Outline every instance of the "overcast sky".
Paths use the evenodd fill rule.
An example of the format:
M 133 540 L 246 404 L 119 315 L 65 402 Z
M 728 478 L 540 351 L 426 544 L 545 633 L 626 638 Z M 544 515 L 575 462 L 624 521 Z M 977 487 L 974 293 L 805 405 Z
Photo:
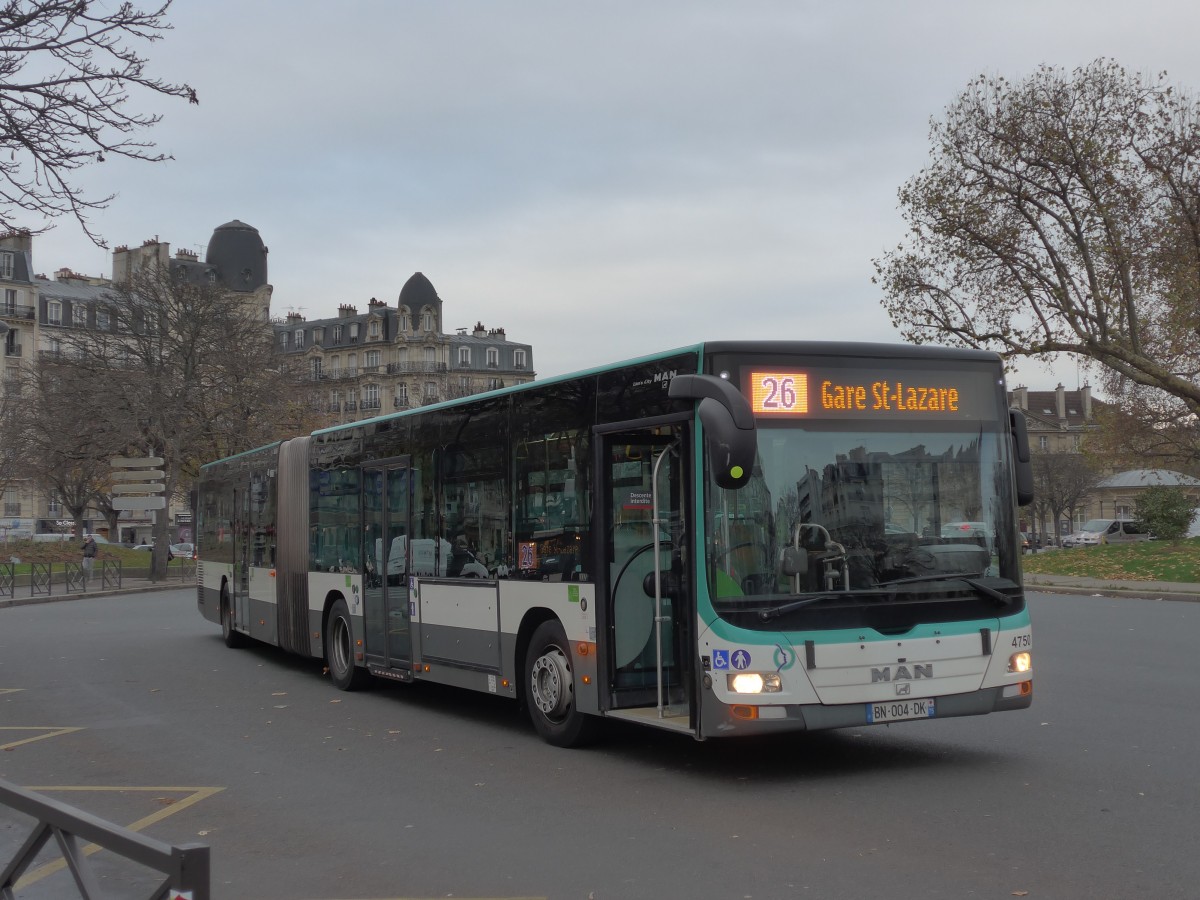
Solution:
M 131 102 L 166 115 L 149 136 L 175 160 L 161 165 L 109 163 L 89 169 L 84 181 L 96 194 L 119 193 L 94 223 L 112 247 L 156 238 L 203 253 L 214 228 L 236 218 L 257 227 L 268 247 L 273 315 L 298 311 L 312 321 L 376 297 L 393 304 L 411 273 L 423 271 L 444 299 L 447 331 L 481 322 L 531 346 L 538 375 L 550 376 L 698 341 L 725 338 L 898 340 L 871 279 L 872 260 L 904 237 L 895 193 L 928 159 L 928 126 L 980 72 L 1022 79 L 1043 62 L 1070 69 L 1107 55 L 1133 71 L 1167 71 L 1174 83 L 1200 89 L 1200 5 L 1183 2 L 796 2 L 474 2 L 177 0 L 169 16 L 176 30 L 147 50 L 152 74 L 196 88 L 200 106 L 135 95 Z M 34 242 L 34 268 L 110 275 L 112 258 L 66 220 Z M 1009 378 L 1035 389 L 1076 386 L 1076 366 L 1065 360 L 1053 370 L 1028 362 Z

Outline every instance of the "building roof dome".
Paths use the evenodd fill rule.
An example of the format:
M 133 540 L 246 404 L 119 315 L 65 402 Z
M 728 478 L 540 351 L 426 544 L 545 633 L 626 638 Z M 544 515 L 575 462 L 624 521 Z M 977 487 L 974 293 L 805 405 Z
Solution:
M 435 305 L 441 302 L 434 287 L 427 277 L 420 272 L 415 272 L 404 285 L 399 296 L 399 306 L 406 306 L 414 312 L 427 305 Z
M 1134 469 L 1115 474 L 1101 481 L 1099 486 L 1103 488 L 1139 488 L 1158 485 L 1173 487 L 1193 487 L 1200 486 L 1200 480 L 1174 471 L 1162 469 Z
M 207 247 L 205 262 L 215 268 L 220 282 L 231 290 L 242 292 L 253 292 L 267 283 L 267 250 L 256 228 L 235 219 L 215 229 Z

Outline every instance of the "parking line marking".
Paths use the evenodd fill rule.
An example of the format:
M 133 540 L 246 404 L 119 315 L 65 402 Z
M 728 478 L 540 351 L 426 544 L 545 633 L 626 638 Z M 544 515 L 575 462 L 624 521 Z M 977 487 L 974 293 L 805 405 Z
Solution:
M 52 785 L 48 786 L 26 786 L 26 790 L 43 793 L 75 791 L 84 792 L 151 792 L 164 793 L 192 792 L 187 797 L 123 827 L 130 831 L 137 832 L 222 791 L 224 787 L 182 787 L 127 786 L 121 787 Z M 21 889 L 66 868 L 66 859 L 60 859 L 28 872 L 14 886 Z M 89 856 L 104 848 L 96 844 L 89 844 L 82 849 L 82 855 Z
M 13 731 L 26 732 L 33 731 L 46 732 L 36 736 L 6 743 L 0 744 L 0 751 L 10 750 L 16 747 L 42 740 L 84 730 L 82 727 L 36 726 L 0 726 L 0 732 Z
M 20 692 L 24 690 L 19 688 L 0 688 L 0 695 L 4 695 L 6 694 Z

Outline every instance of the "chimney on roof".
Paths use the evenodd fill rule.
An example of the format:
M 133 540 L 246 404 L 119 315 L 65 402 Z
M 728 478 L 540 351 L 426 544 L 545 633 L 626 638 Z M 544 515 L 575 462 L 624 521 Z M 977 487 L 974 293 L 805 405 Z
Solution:
M 383 307 L 387 305 L 385 301 L 379 300 L 372 296 L 369 301 L 369 309 L 373 310 L 379 307 Z
M 1092 401 L 1090 385 L 1085 384 L 1080 390 L 1083 417 L 1085 421 L 1092 421 Z
M 347 318 L 357 316 L 357 309 L 354 305 L 348 304 L 340 304 L 339 309 L 338 318 Z
M 1063 384 L 1059 383 L 1056 388 L 1055 392 L 1056 396 L 1056 408 L 1057 416 L 1060 421 L 1066 421 L 1066 412 L 1065 389 Z
M 503 327 L 498 327 L 489 331 L 489 336 L 494 337 L 502 341 L 506 338 L 505 331 Z
M 296 311 L 291 311 L 287 313 L 286 320 L 288 324 L 292 324 L 304 321 L 302 314 Z
M 487 333 L 482 323 L 477 321 L 472 333 L 472 337 L 480 338 L 485 337 Z
M 1019 409 L 1028 411 L 1028 388 L 1023 385 L 1013 389 L 1012 394 L 1012 403 Z

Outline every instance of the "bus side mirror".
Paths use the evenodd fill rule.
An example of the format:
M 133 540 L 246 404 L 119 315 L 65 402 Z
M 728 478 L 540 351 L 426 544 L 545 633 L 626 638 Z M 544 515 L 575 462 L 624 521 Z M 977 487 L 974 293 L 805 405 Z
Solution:
M 1012 436 L 1015 466 L 1017 502 L 1018 506 L 1026 506 L 1033 502 L 1034 496 L 1034 484 L 1029 443 L 1025 418 L 1019 409 L 1010 409 L 1010 432 Z
M 794 547 L 784 547 L 780 555 L 780 565 L 782 573 L 788 577 L 807 574 L 809 562 L 807 549 Z
M 677 375 L 671 380 L 667 395 L 674 399 L 699 399 L 697 411 L 705 431 L 707 446 L 714 479 L 719 487 L 726 489 L 742 488 L 750 479 L 757 448 L 756 430 L 752 411 L 746 398 L 726 380 L 710 375 Z

